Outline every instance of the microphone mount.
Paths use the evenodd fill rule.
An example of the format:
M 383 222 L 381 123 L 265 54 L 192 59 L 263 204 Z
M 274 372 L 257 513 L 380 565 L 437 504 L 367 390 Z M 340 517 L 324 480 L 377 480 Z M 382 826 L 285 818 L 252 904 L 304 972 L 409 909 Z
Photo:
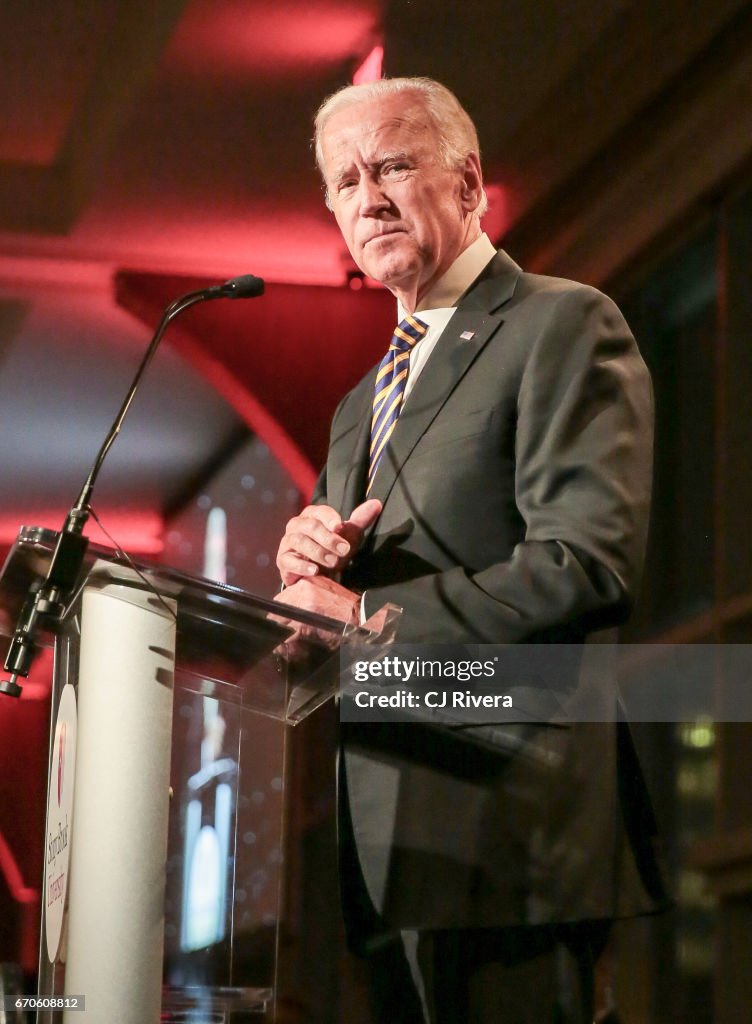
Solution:
M 17 678 L 27 677 L 35 654 L 35 637 L 41 620 L 59 621 L 65 610 L 65 601 L 76 584 L 88 544 L 83 532 L 90 515 L 91 499 L 96 481 L 105 459 L 119 433 L 143 377 L 170 322 L 187 309 L 200 302 L 221 298 L 248 298 L 260 296 L 264 291 L 264 280 L 253 275 L 241 275 L 224 283 L 188 293 L 173 301 L 166 309 L 136 372 L 130 387 L 76 500 L 67 515 L 61 530 L 45 578 L 33 584 L 19 617 L 4 664 L 5 670 L 11 674 L 9 679 L 0 681 L 0 693 L 19 698 L 23 690 Z

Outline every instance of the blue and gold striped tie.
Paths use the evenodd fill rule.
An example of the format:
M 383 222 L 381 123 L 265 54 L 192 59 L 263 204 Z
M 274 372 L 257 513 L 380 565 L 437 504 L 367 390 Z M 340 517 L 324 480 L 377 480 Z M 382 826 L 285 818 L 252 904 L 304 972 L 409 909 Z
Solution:
M 426 334 L 428 326 L 416 317 L 408 315 L 396 328 L 387 353 L 380 364 L 376 378 L 373 405 L 368 480 L 365 494 L 370 492 L 380 460 L 401 412 L 409 368 L 410 351 Z

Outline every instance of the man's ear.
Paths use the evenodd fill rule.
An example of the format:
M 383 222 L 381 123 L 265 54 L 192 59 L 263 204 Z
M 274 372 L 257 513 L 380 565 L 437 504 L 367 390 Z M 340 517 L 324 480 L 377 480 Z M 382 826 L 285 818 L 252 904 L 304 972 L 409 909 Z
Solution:
M 466 156 L 462 172 L 460 195 L 463 208 L 469 212 L 474 212 L 480 204 L 483 193 L 483 187 L 482 174 L 479 157 L 476 153 L 471 153 Z

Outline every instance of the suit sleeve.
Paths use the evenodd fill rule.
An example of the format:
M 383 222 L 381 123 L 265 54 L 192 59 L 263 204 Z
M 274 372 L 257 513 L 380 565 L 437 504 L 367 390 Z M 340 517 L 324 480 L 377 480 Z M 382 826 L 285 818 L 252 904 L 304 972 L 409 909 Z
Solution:
M 330 504 L 330 500 L 328 496 L 327 473 L 327 462 L 325 461 L 314 486 L 310 499 L 310 504 L 314 505 L 319 504 Z M 352 392 L 348 392 L 339 402 L 332 417 L 332 425 L 336 422 L 339 415 L 343 407 L 350 397 Z
M 639 582 L 647 530 L 652 466 L 652 395 L 649 377 L 627 325 L 615 305 L 597 290 L 579 286 L 563 290 L 541 319 L 522 368 L 518 395 L 515 446 L 515 502 L 525 525 L 524 538 L 505 559 L 473 573 L 461 565 L 404 582 L 368 589 L 365 607 L 369 615 L 387 601 L 403 607 L 398 641 L 503 643 L 560 638 L 614 625 L 628 617 Z
M 314 486 L 310 500 L 310 504 L 314 505 L 327 503 L 327 470 L 325 464 L 320 473 Z

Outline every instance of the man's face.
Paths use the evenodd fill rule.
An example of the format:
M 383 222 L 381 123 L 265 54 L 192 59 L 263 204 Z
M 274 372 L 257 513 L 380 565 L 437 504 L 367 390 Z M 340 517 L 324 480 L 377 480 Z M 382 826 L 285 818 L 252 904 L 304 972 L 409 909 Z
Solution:
M 321 138 L 324 176 L 333 212 L 353 259 L 364 273 L 389 287 L 411 310 L 419 298 L 447 269 L 468 244 L 472 210 L 478 203 L 469 199 L 465 171 L 445 167 L 439 154 L 438 136 L 418 97 L 403 94 L 357 103 L 335 112 L 326 123 Z M 475 159 L 471 171 L 478 167 Z

